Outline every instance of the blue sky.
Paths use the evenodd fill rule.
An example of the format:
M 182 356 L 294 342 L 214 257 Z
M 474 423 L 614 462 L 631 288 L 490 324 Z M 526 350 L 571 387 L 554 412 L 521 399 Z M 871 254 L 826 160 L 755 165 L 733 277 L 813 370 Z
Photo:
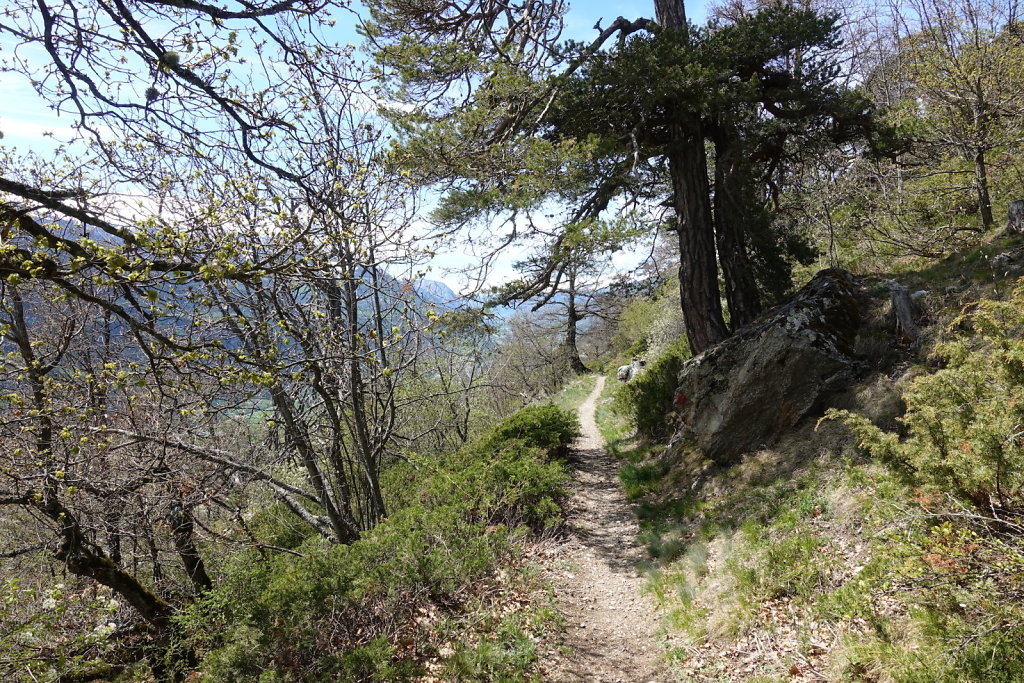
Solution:
M 603 17 L 602 26 L 606 26 L 619 15 L 629 19 L 643 17 L 654 18 L 654 0 L 632 2 L 609 0 L 592 1 L 579 0 L 571 2 L 567 22 L 567 31 L 570 37 L 582 40 L 594 37 L 593 25 L 599 18 Z M 705 19 L 705 1 L 687 0 L 685 4 L 688 19 L 695 23 L 702 23 Z

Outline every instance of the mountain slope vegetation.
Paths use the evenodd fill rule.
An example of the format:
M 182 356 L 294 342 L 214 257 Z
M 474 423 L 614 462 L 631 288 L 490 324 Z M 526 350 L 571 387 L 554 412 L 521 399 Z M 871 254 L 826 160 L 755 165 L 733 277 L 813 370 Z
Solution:
M 683 677 L 695 680 L 778 680 L 1011 681 L 1021 677 L 1021 591 L 1024 542 L 1020 525 L 1021 384 L 1021 239 L 1004 239 L 897 274 L 866 274 L 860 277 L 861 297 L 868 314 L 857 343 L 866 364 L 864 376 L 835 401 L 836 408 L 783 434 L 775 445 L 750 453 L 732 468 L 717 467 L 683 439 L 658 440 L 660 429 L 639 441 L 627 425 L 657 424 L 649 412 L 658 404 L 671 425 L 671 398 L 656 360 L 651 374 L 619 389 L 601 420 L 623 462 L 620 478 L 636 503 L 648 552 L 648 586 L 666 611 L 666 631 L 685 635 L 683 644 L 670 653 Z M 895 276 L 920 291 L 918 319 L 924 323 L 918 345 L 903 337 L 892 311 L 887 280 Z
M 366 0 L 113 1 L 10 0 L 0 14 L 0 76 L 11 95 L 0 152 L 0 679 L 19 681 L 544 680 L 554 661 L 591 661 L 563 648 L 585 644 L 551 570 L 561 545 L 586 546 L 572 487 L 621 487 L 632 508 L 605 509 L 610 520 L 636 512 L 647 557 L 638 567 L 660 607 L 638 634 L 659 630 L 665 658 L 642 669 L 698 680 L 1021 681 L 1024 397 L 1024 198 L 1024 54 L 1018 0 L 924 0 L 875 4 L 736 0 L 713 5 L 700 25 L 682 0 L 655 0 L 628 17 L 560 0 Z M 698 446 L 692 414 L 722 408 L 679 383 L 732 342 L 740 343 L 823 271 L 842 273 L 851 315 L 845 370 L 823 378 L 833 393 L 788 412 L 786 394 L 737 408 L 800 417 L 724 456 Z M 603 465 L 575 479 L 577 411 L 602 372 L 607 377 L 598 412 L 620 481 L 594 438 L 586 441 Z M 777 390 L 800 383 L 747 376 Z M 757 367 L 786 367 L 762 352 Z

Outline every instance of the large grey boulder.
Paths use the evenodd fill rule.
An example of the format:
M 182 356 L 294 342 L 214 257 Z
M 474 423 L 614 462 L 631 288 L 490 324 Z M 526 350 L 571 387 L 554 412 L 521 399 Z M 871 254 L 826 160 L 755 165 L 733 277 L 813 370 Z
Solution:
M 833 269 L 822 271 L 787 303 L 737 332 L 735 335 L 684 363 L 674 400 L 682 431 L 690 434 L 708 458 L 721 465 L 734 464 L 743 454 L 770 444 L 802 418 L 825 409 L 829 396 L 848 386 L 860 367 L 852 352 L 860 320 L 853 278 L 847 271 Z

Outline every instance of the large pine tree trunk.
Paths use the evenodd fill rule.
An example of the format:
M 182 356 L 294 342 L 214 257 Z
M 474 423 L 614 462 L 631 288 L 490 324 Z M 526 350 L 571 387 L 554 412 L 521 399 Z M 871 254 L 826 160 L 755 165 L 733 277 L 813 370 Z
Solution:
M 721 305 L 706 165 L 700 121 L 696 114 L 680 113 L 676 123 L 671 125 L 672 147 L 669 153 L 669 165 L 673 186 L 680 254 L 679 272 L 681 303 L 691 352 L 697 354 L 728 336 Z
M 762 312 L 762 303 L 748 254 L 744 231 L 746 223 L 752 219 L 749 204 L 752 200 L 745 188 L 748 181 L 743 164 L 741 148 L 728 140 L 727 135 L 716 142 L 714 210 L 717 251 L 724 278 L 726 298 L 729 308 L 731 328 L 735 331 L 753 321 Z
M 680 0 L 655 0 L 655 11 L 656 21 L 661 25 L 667 28 L 682 29 L 687 29 L 684 3 Z
M 703 132 L 699 114 L 679 108 L 670 127 L 669 169 L 672 180 L 680 250 L 680 266 L 679 270 L 681 305 L 691 352 L 696 354 L 729 336 L 724 321 L 719 293 L 714 232 L 711 211 Z M 665 28 L 687 32 L 685 9 L 681 0 L 655 0 L 656 20 Z

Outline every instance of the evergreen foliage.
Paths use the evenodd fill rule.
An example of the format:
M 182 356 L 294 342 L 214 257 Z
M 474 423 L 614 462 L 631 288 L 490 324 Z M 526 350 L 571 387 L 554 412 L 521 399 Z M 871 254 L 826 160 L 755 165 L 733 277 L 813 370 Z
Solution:
M 935 490 L 952 492 L 986 509 L 992 504 L 1014 508 L 1024 503 L 1019 494 L 1024 488 L 1024 288 L 1019 288 L 1008 301 L 983 300 L 966 312 L 954 324 L 970 324 L 974 335 L 939 345 L 935 351 L 947 364 L 942 370 L 916 378 L 904 394 L 908 412 L 900 420 L 909 432 L 907 438 L 880 430 L 864 418 L 848 412 L 836 411 L 829 414 L 852 425 L 863 447 L 888 463 L 909 468 L 917 480 Z
M 638 433 L 645 437 L 655 439 L 667 437 L 674 428 L 669 417 L 673 407 L 673 402 L 678 384 L 678 376 L 683 364 L 690 356 L 689 349 L 685 339 L 680 339 L 656 359 L 648 363 L 639 375 L 620 388 L 616 396 L 616 405 L 618 409 L 629 416 L 636 427 Z
M 508 441 L 520 441 L 529 446 L 541 449 L 555 457 L 564 457 L 570 444 L 581 435 L 578 421 L 573 414 L 559 408 L 552 403 L 548 403 L 526 407 L 503 421 L 483 440 L 482 448 L 491 448 L 500 447 Z
M 212 680 L 403 680 L 420 673 L 424 659 L 437 656 L 438 634 L 431 634 L 429 623 L 417 625 L 416 616 L 428 610 L 455 613 L 471 597 L 474 585 L 514 554 L 513 542 L 529 527 L 540 529 L 557 524 L 568 476 L 565 464 L 551 458 L 564 451 L 580 431 L 574 415 L 549 404 L 529 407 L 503 421 L 476 442 L 455 453 L 419 459 L 389 470 L 385 483 L 395 502 L 392 514 L 350 546 L 330 545 L 315 537 L 291 546 L 296 552 L 263 557 L 252 551 L 235 554 L 224 568 L 225 579 L 178 619 L 188 641 L 202 656 L 201 671 Z M 491 655 L 487 680 L 501 680 L 507 667 L 517 670 L 529 665 L 511 651 L 507 659 Z M 252 526 L 268 540 L 281 541 L 276 526 L 263 522 Z M 468 655 L 462 651 L 453 667 L 467 667 Z M 501 648 L 501 640 L 487 647 Z M 415 647 L 405 641 L 416 638 Z

